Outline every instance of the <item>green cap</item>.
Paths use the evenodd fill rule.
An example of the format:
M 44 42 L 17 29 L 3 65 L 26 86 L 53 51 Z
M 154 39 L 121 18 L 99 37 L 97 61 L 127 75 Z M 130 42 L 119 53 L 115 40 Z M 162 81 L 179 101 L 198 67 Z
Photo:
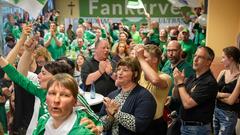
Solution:
M 189 30 L 186 28 L 185 28 L 181 31 L 184 32 L 189 33 Z

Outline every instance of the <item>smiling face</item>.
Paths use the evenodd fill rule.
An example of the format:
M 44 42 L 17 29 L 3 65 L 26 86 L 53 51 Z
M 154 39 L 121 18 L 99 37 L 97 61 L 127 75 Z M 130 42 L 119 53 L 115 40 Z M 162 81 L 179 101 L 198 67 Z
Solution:
M 232 59 L 227 57 L 225 53 L 223 51 L 222 56 L 221 62 L 227 70 L 228 68 L 229 70 L 230 64 L 231 66 Z
M 81 66 L 83 65 L 84 61 L 84 59 L 82 55 L 80 55 L 77 57 L 77 61 L 76 61 L 78 66 L 82 67 Z
M 115 82 L 115 85 L 119 87 L 125 86 L 133 82 L 133 71 L 131 70 L 132 69 L 126 66 L 119 66 L 117 69 L 117 78 Z
M 54 120 L 62 121 L 66 120 L 71 113 L 72 113 L 73 109 L 73 108 L 76 104 L 76 100 L 73 95 L 71 91 L 72 90 L 70 90 L 66 88 L 58 82 L 56 81 L 49 87 L 48 92 L 46 98 L 46 102 L 48 106 L 48 110 L 51 116 Z

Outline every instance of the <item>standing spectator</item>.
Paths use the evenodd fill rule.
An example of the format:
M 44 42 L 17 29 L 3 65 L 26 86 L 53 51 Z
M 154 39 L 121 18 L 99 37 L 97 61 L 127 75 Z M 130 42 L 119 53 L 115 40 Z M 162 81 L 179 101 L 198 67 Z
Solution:
M 159 35 L 160 35 L 159 38 L 160 42 L 159 46 L 162 52 L 162 53 L 166 53 L 167 42 L 167 38 L 168 34 L 166 30 L 165 29 L 161 29 Z
M 104 105 L 101 110 L 100 114 L 104 124 L 104 129 L 108 134 L 117 135 L 146 135 L 152 130 L 150 126 L 154 116 L 156 109 L 156 103 L 153 97 L 150 92 L 138 84 L 141 74 L 141 69 L 138 61 L 134 58 L 126 57 L 119 62 L 117 66 L 117 78 L 115 84 L 120 88 L 108 94 L 108 97 L 104 98 Z
M 137 53 L 137 57 L 140 63 L 143 72 L 141 73 L 141 77 L 139 81 L 139 84 L 145 88 L 150 91 L 150 92 L 153 96 L 157 104 L 156 110 L 153 122 L 152 123 L 152 127 L 148 134 L 153 135 L 157 133 L 160 133 L 165 135 L 167 132 L 167 125 L 166 121 L 164 121 L 163 117 L 163 113 L 164 105 L 166 101 L 169 91 L 169 89 L 171 85 L 171 80 L 170 76 L 166 74 L 159 71 L 158 70 L 158 66 L 161 61 L 161 52 L 160 48 L 154 45 L 147 45 L 143 48 L 142 46 L 138 46 Z
M 163 72 L 170 75 L 172 79 L 172 82 L 174 82 L 173 74 L 173 70 L 176 68 L 182 72 L 183 70 L 188 72 L 183 72 L 185 73 L 185 77 L 188 78 L 192 75 L 194 74 L 194 72 L 192 66 L 188 63 L 181 57 L 182 53 L 182 49 L 181 46 L 178 41 L 174 40 L 172 41 L 170 41 L 167 46 L 167 57 L 168 61 L 167 61 L 162 69 L 162 73 Z M 173 84 L 170 88 L 169 94 L 171 97 L 172 93 L 172 90 L 174 86 Z
M 146 16 L 148 20 L 148 26 L 149 32 L 147 36 L 149 39 L 149 43 L 152 44 L 159 46 L 160 42 L 159 37 L 159 23 L 156 21 L 151 21 L 151 18 L 149 13 L 145 13 Z
M 15 39 L 12 35 L 9 35 L 5 37 L 5 42 L 6 42 L 3 49 L 3 55 L 6 56 L 7 56 L 10 51 L 15 45 L 16 44 Z
M 94 83 L 95 84 L 96 92 L 101 94 L 104 96 L 106 96 L 111 92 L 116 89 L 113 78 L 114 77 L 113 70 L 114 72 L 115 63 L 111 62 L 108 58 L 109 52 L 109 44 L 107 40 L 103 39 L 95 43 L 95 53 L 93 58 L 87 59 L 86 60 L 83 65 L 81 72 L 81 76 L 84 84 L 85 84 L 88 91 L 90 91 L 90 85 Z M 99 112 L 101 105 L 98 105 L 94 110 Z
M 81 72 L 83 64 L 85 60 L 85 58 L 82 54 L 78 54 L 75 64 L 75 66 L 74 77 L 81 89 L 82 88 L 84 91 L 84 84 L 82 83 Z
M 225 69 L 221 71 L 218 77 L 219 92 L 218 92 L 216 105 L 215 109 L 213 122 L 214 132 L 215 135 L 232 135 L 234 132 L 236 125 L 238 117 L 238 113 L 240 112 L 240 103 L 237 103 L 239 99 L 240 91 L 240 71 L 239 67 L 240 59 L 240 52 L 238 48 L 231 46 L 232 47 L 227 47 L 223 49 L 222 59 L 221 61 L 224 65 Z
M 135 44 L 139 44 L 143 41 L 142 40 L 138 31 L 137 32 L 137 28 L 136 24 L 132 24 L 131 27 L 131 31 L 130 31 L 132 38 L 132 42 Z
M 72 51 L 74 51 L 78 50 L 83 53 L 83 54 L 86 58 L 90 57 L 89 50 L 88 48 L 90 43 L 86 40 L 85 40 L 83 36 L 84 36 L 84 30 L 81 26 L 80 28 L 77 28 L 76 33 L 76 39 L 74 39 L 69 48 L 70 51 L 74 50 Z M 75 49 L 78 48 L 80 49 Z
M 189 39 L 189 30 L 187 29 L 183 29 L 185 30 L 182 30 L 180 34 L 181 40 L 178 42 L 180 43 L 183 50 L 183 54 L 182 57 L 185 58 L 188 63 L 192 64 L 193 62 L 193 57 L 196 50 L 197 46 L 195 46 L 193 42 L 191 42 L 193 41 Z
M 46 104 L 48 105 L 48 110 L 49 114 L 45 114 L 44 116 L 39 119 L 38 124 L 33 134 L 33 135 L 46 134 L 64 134 L 73 135 L 80 134 L 89 135 L 93 135 L 93 132 L 84 125 L 85 124 L 81 125 L 79 124 L 81 120 L 82 120 L 89 115 L 83 111 L 79 111 L 73 110 L 77 103 L 78 87 L 78 86 L 76 82 L 72 76 L 66 73 L 62 74 L 57 74 L 52 77 L 52 78 L 47 84 Z
M 72 42 L 75 38 L 75 34 L 72 29 L 72 24 L 69 24 L 68 28 L 67 29 L 67 34 L 68 38 L 70 41 L 71 44 Z
M 64 43 L 63 44 L 64 40 L 64 34 L 61 33 L 57 31 L 57 26 L 55 22 L 51 22 L 50 27 L 50 32 L 45 35 L 44 38 L 44 45 L 48 50 L 51 54 L 51 55 L 54 60 L 60 57 L 65 55 L 66 47 Z
M 116 63 L 117 63 L 123 58 L 127 56 L 128 56 L 128 51 L 127 44 L 123 43 L 118 43 L 117 47 L 116 45 L 116 49 L 113 53 L 112 51 L 113 56 L 112 54 L 112 60 Z
M 181 129 L 181 135 L 211 135 L 211 122 L 212 122 L 215 105 L 215 101 L 218 89 L 217 83 L 210 69 L 211 64 L 214 58 L 214 53 L 212 49 L 208 47 L 201 47 L 197 49 L 195 54 L 193 64 L 193 69 L 197 72 L 192 76 L 185 81 L 184 73 L 180 72 L 176 67 L 173 73 L 176 88 L 174 92 L 174 96 L 176 96 L 176 100 L 181 103 L 180 110 L 180 117 L 182 122 Z
M 13 14 L 9 14 L 7 15 L 7 19 L 8 21 L 4 24 L 4 28 L 3 28 L 5 33 L 3 34 L 7 35 L 12 34 L 15 39 L 19 39 L 21 34 L 21 32 L 20 28 L 17 24 L 15 19 L 14 18 Z

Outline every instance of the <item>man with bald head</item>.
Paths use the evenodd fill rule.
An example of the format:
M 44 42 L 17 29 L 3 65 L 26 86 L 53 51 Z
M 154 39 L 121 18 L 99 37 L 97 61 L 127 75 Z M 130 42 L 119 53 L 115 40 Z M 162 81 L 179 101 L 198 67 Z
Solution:
M 172 82 L 173 82 L 175 81 L 173 76 L 173 72 L 175 68 L 179 69 L 181 71 L 185 70 L 184 71 L 185 77 L 187 78 L 195 73 L 191 65 L 189 64 L 181 57 L 183 52 L 181 46 L 177 40 L 172 40 L 171 42 L 170 40 L 167 46 L 166 52 L 168 60 L 167 61 L 162 69 L 162 72 L 169 74 L 171 76 Z M 176 123 L 168 128 L 168 134 L 173 134 L 173 135 L 181 133 L 180 132 L 180 123 L 182 123 L 178 120 L 177 119 Z M 172 103 L 167 105 L 169 110 L 173 111 L 175 110 L 178 112 L 180 104 L 177 102 L 172 102 Z M 174 82 L 172 84 L 169 91 L 169 97 L 172 96 L 172 92 L 174 87 Z
M 80 27 L 78 29 L 77 27 L 76 34 L 76 39 L 73 40 L 70 46 L 69 50 L 74 50 L 74 52 L 77 52 L 79 49 L 79 52 L 83 54 L 86 57 L 90 57 L 89 50 L 88 48 L 90 43 L 89 43 L 87 39 L 84 39 L 84 28 Z M 75 57 L 74 59 L 76 59 Z M 80 46 L 82 47 L 79 47 Z
M 173 81 L 173 69 L 177 67 L 180 71 L 184 70 L 185 76 L 187 78 L 194 73 L 192 66 L 185 61 L 181 56 L 182 54 L 182 50 L 181 46 L 177 40 L 172 40 L 174 41 L 170 41 L 167 46 L 167 56 L 168 60 L 167 61 L 162 69 L 162 72 L 166 73 L 170 75 Z M 171 88 L 170 87 L 169 95 L 172 95 L 172 92 L 173 84 Z

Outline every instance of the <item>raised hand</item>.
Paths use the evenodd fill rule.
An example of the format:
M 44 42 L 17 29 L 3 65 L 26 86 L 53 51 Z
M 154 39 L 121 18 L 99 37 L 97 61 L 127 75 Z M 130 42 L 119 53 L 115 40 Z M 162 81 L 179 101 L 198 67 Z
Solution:
M 101 74 L 105 73 L 105 70 L 107 66 L 106 61 L 100 61 L 99 64 L 99 70 Z
M 105 97 L 103 102 L 106 108 L 106 111 L 108 115 L 112 116 L 116 113 L 118 112 L 120 105 L 112 99 L 111 99 L 107 97 Z
M 182 72 L 177 69 L 179 68 L 175 68 L 173 72 L 174 79 L 176 84 L 179 84 L 184 83 L 185 78 L 184 71 Z
M 25 38 L 27 38 L 27 36 L 29 36 L 32 31 L 32 24 L 27 24 L 29 25 L 23 24 L 22 36 Z
M 144 47 L 140 45 L 138 45 L 135 49 L 135 53 L 138 59 L 144 59 Z
M 105 71 L 107 74 L 111 74 L 113 71 L 112 66 L 110 62 L 110 61 L 107 60 L 106 62 L 106 66 Z
M 24 46 L 26 50 L 26 51 L 33 52 L 36 47 L 37 43 L 37 41 L 33 38 L 35 37 L 30 37 L 24 44 Z

